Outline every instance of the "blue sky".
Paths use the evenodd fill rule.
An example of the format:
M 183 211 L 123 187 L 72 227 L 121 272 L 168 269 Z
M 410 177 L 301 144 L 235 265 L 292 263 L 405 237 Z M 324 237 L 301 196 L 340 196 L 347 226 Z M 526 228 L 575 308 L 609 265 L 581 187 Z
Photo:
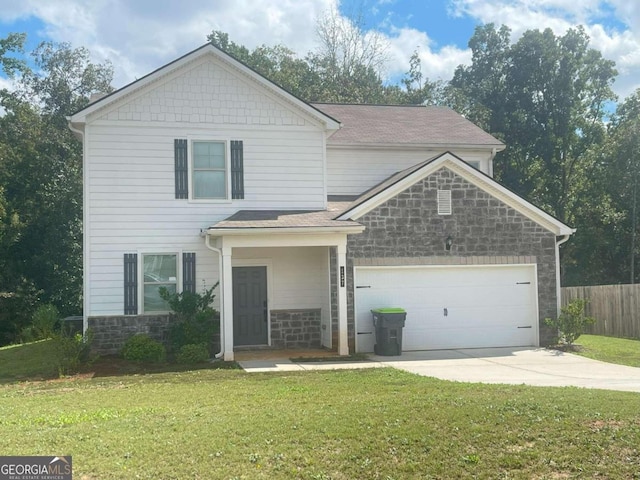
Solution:
M 357 12 L 362 12 L 365 28 L 382 36 L 386 43 L 388 60 L 384 73 L 390 79 L 397 78 L 409 69 L 409 57 L 418 48 L 424 72 L 427 78 L 449 80 L 458 65 L 470 63 L 471 54 L 466 45 L 476 26 L 491 22 L 510 25 L 514 42 L 525 30 L 551 28 L 558 35 L 564 34 L 568 28 L 583 24 L 591 39 L 591 46 L 600 50 L 606 58 L 614 60 L 620 73 L 614 87 L 620 98 L 628 95 L 640 86 L 640 1 L 631 0 L 298 0 L 0 0 L 0 39 L 10 32 L 27 32 L 29 50 L 44 39 L 88 47 L 95 61 L 111 60 L 115 70 L 114 87 L 120 87 L 204 43 L 208 33 L 215 29 L 228 32 L 232 40 L 250 47 L 282 43 L 302 55 L 319 47 L 314 32 L 317 19 L 333 8 L 347 19 Z M 0 87 L 8 82 L 0 76 Z

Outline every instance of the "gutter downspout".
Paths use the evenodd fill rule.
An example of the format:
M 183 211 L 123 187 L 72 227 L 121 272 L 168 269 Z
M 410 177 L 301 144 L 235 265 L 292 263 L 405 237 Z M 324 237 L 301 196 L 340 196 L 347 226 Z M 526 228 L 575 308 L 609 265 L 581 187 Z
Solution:
M 497 148 L 493 147 L 491 152 L 488 163 L 489 176 L 493 179 L 493 161 L 497 153 Z
M 89 296 L 88 293 L 89 291 L 87 283 L 88 279 L 88 266 L 86 262 L 86 257 L 88 250 L 86 229 L 88 224 L 88 220 L 86 214 L 87 206 L 85 203 L 85 190 L 87 183 L 87 179 L 86 175 L 87 171 L 86 158 L 85 132 L 73 126 L 70 116 L 66 116 L 68 127 L 81 141 L 83 150 L 82 165 L 82 171 L 83 183 L 82 188 L 83 192 L 82 217 L 83 248 L 82 263 L 83 281 L 82 279 L 83 291 L 83 310 L 82 314 L 83 320 L 83 335 L 88 329 L 88 316 L 89 306 L 87 301 Z
M 224 295 L 220 294 L 220 352 L 214 355 L 214 359 L 219 359 L 223 357 L 224 353 L 224 322 L 222 321 L 224 317 Z M 223 282 L 225 281 L 222 277 L 223 268 L 222 263 L 222 252 L 219 248 L 213 247 L 210 243 L 210 236 L 204 231 L 205 239 L 205 245 L 208 249 L 217 253 L 219 261 L 218 263 L 219 275 Z
M 567 242 L 572 234 L 566 234 L 556 241 L 555 253 L 556 265 L 556 284 L 557 306 L 557 316 L 559 316 L 561 312 L 561 290 L 560 267 L 560 261 L 559 246 Z M 571 233 L 575 233 L 575 229 L 574 231 Z

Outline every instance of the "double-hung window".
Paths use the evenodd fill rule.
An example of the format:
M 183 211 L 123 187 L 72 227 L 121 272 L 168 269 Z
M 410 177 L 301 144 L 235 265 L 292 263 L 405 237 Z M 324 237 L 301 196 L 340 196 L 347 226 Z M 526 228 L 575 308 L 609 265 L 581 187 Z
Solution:
M 207 141 L 193 141 L 193 147 L 192 170 L 192 181 L 193 189 L 192 198 L 198 200 L 202 199 L 206 200 L 227 199 L 227 173 L 226 146 L 225 142 Z
M 144 313 L 165 312 L 170 310 L 166 302 L 160 297 L 159 290 L 163 286 L 171 293 L 176 293 L 178 284 L 177 273 L 177 254 L 143 254 L 143 295 L 144 299 L 143 308 Z
M 175 199 L 189 199 L 199 201 L 216 201 L 245 199 L 244 180 L 244 157 L 242 140 L 202 140 L 174 139 L 175 165 Z

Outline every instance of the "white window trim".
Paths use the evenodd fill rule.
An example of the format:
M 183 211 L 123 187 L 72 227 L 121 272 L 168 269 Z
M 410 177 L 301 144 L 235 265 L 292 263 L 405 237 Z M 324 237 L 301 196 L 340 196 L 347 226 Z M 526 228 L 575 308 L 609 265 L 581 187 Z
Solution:
M 230 139 L 226 137 L 196 136 L 187 136 L 188 144 L 188 203 L 216 203 L 221 204 L 228 203 L 232 203 L 231 180 L 231 154 L 230 147 L 231 143 Z M 194 188 L 193 175 L 194 171 L 193 164 L 194 142 L 215 142 L 224 144 L 225 158 L 225 184 L 226 198 L 212 199 L 202 199 L 194 198 Z
M 139 314 L 167 314 L 172 312 L 170 310 L 162 311 L 145 312 L 144 291 L 144 256 L 155 255 L 176 255 L 176 293 L 181 293 L 183 281 L 182 276 L 182 251 L 171 250 L 165 251 L 137 251 L 138 259 L 138 308 Z

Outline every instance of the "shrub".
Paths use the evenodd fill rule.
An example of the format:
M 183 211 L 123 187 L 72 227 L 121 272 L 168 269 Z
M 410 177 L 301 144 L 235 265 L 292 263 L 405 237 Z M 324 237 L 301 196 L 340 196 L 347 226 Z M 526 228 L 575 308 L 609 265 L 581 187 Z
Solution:
M 166 354 L 165 347 L 160 343 L 152 339 L 147 334 L 136 334 L 127 339 L 120 352 L 122 357 L 126 360 L 144 362 L 154 362 L 156 363 L 164 361 Z
M 560 342 L 570 346 L 578 339 L 583 332 L 585 327 L 592 324 L 596 321 L 594 317 L 587 317 L 584 312 L 587 301 L 580 299 L 576 299 L 565 306 L 561 308 L 561 313 L 557 319 L 545 318 L 545 324 L 558 330 Z
M 37 340 L 38 336 L 32 324 L 23 328 L 22 329 L 17 337 L 18 343 L 29 343 Z
M 188 344 L 181 347 L 176 357 L 177 363 L 186 364 L 205 363 L 209 358 L 209 350 L 206 343 L 200 343 L 196 344 Z
M 213 290 L 218 286 L 218 282 L 210 289 L 205 291 L 201 294 L 191 292 L 171 293 L 165 288 L 160 288 L 160 297 L 167 302 L 170 308 L 175 315 L 169 329 L 169 343 L 172 352 L 177 353 L 185 345 L 199 344 L 204 342 L 208 349 L 215 332 L 219 330 L 219 312 L 211 306 L 215 297 Z
M 76 373 L 81 365 L 90 364 L 94 359 L 91 355 L 91 344 L 93 340 L 93 333 L 90 328 L 85 334 L 65 335 L 61 333 L 57 333 L 53 335 L 54 349 L 56 361 L 56 365 L 60 376 Z
M 36 339 L 42 339 L 51 338 L 54 334 L 59 318 L 59 313 L 56 307 L 51 304 L 43 304 L 38 307 L 32 317 L 32 324 Z

